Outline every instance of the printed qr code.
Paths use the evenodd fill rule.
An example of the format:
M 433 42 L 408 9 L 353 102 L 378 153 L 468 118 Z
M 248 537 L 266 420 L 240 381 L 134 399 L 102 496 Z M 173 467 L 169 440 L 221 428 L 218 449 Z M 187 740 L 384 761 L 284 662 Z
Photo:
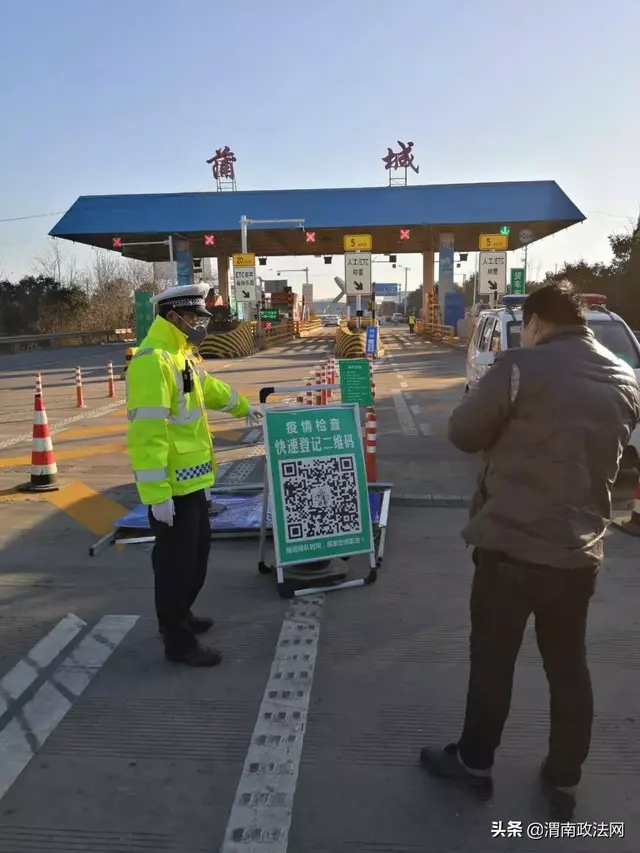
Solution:
M 329 457 L 280 461 L 280 468 L 287 540 L 291 542 L 325 536 L 360 533 L 362 531 L 357 486 L 355 457 L 351 454 Z

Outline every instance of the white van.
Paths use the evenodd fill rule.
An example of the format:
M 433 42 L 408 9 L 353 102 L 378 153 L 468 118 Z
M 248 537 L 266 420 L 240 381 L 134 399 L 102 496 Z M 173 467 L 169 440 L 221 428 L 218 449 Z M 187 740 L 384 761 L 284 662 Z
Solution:
M 465 393 L 475 385 L 493 362 L 498 352 L 520 346 L 520 334 L 522 322 L 522 306 L 525 296 L 506 296 L 501 297 L 501 304 L 495 308 L 488 308 L 479 311 L 467 353 L 466 384 Z M 640 342 L 621 317 L 606 308 L 606 296 L 592 294 L 583 294 L 588 306 L 588 323 L 598 342 L 634 368 L 637 378 L 640 383 Z M 640 470 L 640 425 L 632 435 L 631 442 L 624 455 L 621 469 L 635 468 Z

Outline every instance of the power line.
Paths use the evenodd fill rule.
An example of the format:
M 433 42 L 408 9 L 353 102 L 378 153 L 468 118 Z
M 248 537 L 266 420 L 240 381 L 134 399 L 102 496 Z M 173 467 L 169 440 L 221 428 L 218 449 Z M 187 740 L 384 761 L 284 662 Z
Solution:
M 56 216 L 64 214 L 67 211 L 58 211 L 54 212 L 35 214 L 15 217 L 3 218 L 0 219 L 0 223 L 4 223 L 36 219 Z

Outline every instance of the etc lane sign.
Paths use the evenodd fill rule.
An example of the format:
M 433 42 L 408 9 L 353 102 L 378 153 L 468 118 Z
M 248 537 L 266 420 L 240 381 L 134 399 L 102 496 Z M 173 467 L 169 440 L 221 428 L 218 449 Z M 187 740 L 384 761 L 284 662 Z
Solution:
M 237 302 L 255 303 L 257 300 L 256 272 L 255 268 L 234 268 L 234 294 Z
M 362 440 L 357 419 L 357 406 L 324 406 L 320 408 L 265 412 L 264 429 L 277 564 L 283 566 L 372 552 L 374 545 Z
M 492 295 L 505 294 L 507 287 L 507 256 L 506 252 L 480 252 L 479 278 L 478 293 L 484 295 Z
M 372 257 L 370 252 L 347 252 L 345 255 L 345 289 L 347 296 L 372 296 Z
M 234 297 L 236 302 L 241 303 L 256 303 L 258 298 L 255 259 L 255 254 L 251 253 L 245 253 L 243 254 L 234 254 L 232 258 L 233 262 L 234 286 Z

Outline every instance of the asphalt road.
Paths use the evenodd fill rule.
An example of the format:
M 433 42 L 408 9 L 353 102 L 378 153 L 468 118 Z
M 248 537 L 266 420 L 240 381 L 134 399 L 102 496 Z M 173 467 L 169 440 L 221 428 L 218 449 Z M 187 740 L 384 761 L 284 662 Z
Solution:
M 87 549 L 136 498 L 124 447 L 122 399 L 113 414 L 95 413 L 106 400 L 98 381 L 92 411 L 77 412 L 70 373 L 78 362 L 98 375 L 105 360 L 103 350 L 69 353 L 64 364 L 37 364 L 38 354 L 14 357 L 10 371 L 0 360 L 0 396 L 13 392 L 15 407 L 30 408 L 32 372 L 42 368 L 63 489 L 47 497 L 21 499 L 1 492 L 28 476 L 29 441 L 20 439 L 31 418 L 4 421 L 5 437 L 19 440 L 0 451 L 0 620 L 0 850 L 4 853 L 65 853 L 74 849 L 116 853 L 215 853 L 417 853 L 423 851 L 550 851 L 635 853 L 640 832 L 640 732 L 638 720 L 640 653 L 638 561 L 640 540 L 612 531 L 592 613 L 589 641 L 597 710 L 592 753 L 587 766 L 573 835 L 527 840 L 527 826 L 547 820 L 536 785 L 537 768 L 546 748 L 548 697 L 532 631 L 527 632 L 514 686 L 513 708 L 496 772 L 496 797 L 483 804 L 425 778 L 416 763 L 421 745 L 453 741 L 459 732 L 467 674 L 470 558 L 459 534 L 466 512 L 455 504 L 472 489 L 477 462 L 454 451 L 445 439 L 446 417 L 462 392 L 464 361 L 458 352 L 412 339 L 402 329 L 383 332 L 388 354 L 375 371 L 379 440 L 378 479 L 394 482 L 394 493 L 449 496 L 449 509 L 392 506 L 384 561 L 376 585 L 287 603 L 276 595 L 273 577 L 258 574 L 255 539 L 213 542 L 209 578 L 197 609 L 217 618 L 210 642 L 223 649 L 224 665 L 208 673 L 173 667 L 163 662 L 154 619 L 148 545 L 110 547 L 90 558 Z M 209 367 L 256 402 L 259 387 L 300 381 L 331 352 L 329 333 L 234 363 L 209 362 Z M 259 434 L 217 414 L 210 419 L 223 476 L 260 481 L 263 452 Z M 520 822 L 524 837 L 494 837 L 493 823 Z M 624 838 L 594 837 L 596 822 L 608 828 L 624 824 Z M 363 574 L 367 563 L 357 557 L 346 564 L 351 578 Z M 68 412 L 83 419 L 65 426 Z

